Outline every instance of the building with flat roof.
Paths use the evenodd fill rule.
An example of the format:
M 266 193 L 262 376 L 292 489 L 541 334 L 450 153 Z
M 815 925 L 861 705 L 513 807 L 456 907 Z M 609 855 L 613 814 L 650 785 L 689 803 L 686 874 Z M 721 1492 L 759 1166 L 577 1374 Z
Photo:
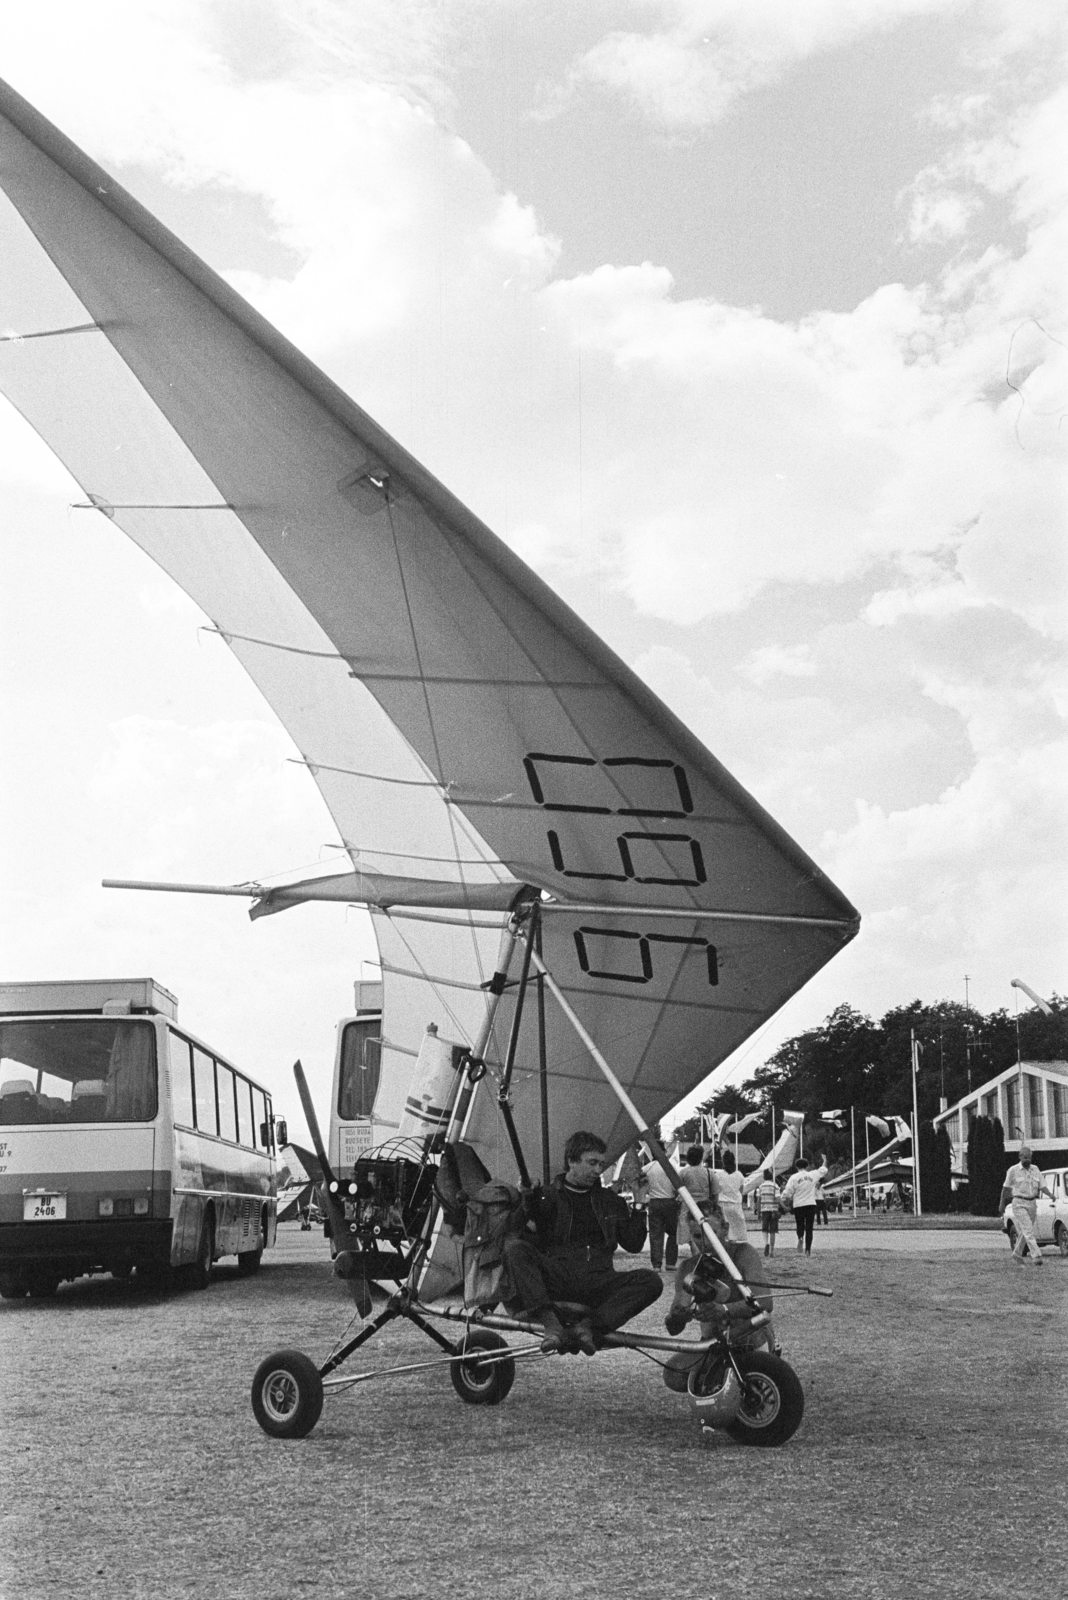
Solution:
M 1006 1069 L 977 1088 L 934 1119 L 935 1128 L 945 1126 L 951 1142 L 953 1174 L 967 1176 L 967 1153 L 970 1125 L 978 1115 L 997 1119 L 1002 1123 L 1006 1151 L 1015 1155 L 1023 1142 L 1030 1145 L 1037 1166 L 1045 1168 L 1068 1165 L 1068 1061 L 1025 1061 Z

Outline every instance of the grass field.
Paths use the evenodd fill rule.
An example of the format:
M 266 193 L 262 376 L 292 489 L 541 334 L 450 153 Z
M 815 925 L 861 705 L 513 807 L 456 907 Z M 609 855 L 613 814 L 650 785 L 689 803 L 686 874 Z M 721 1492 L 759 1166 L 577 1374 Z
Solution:
M 198 1596 L 198 1600 L 280 1600 L 311 1593 L 382 1600 L 574 1600 L 588 1596 L 714 1600 L 737 1595 L 893 1600 L 1065 1593 L 1068 1495 L 1068 1261 L 1047 1250 L 1043 1270 L 1015 1268 L 996 1233 L 848 1232 L 831 1228 L 804 1266 L 789 1247 L 775 1261 L 777 1278 L 832 1287 L 834 1299 L 779 1296 L 778 1333 L 806 1388 L 806 1419 L 791 1443 L 773 1452 L 703 1441 L 686 1399 L 669 1393 L 651 1362 L 622 1353 L 520 1364 L 513 1392 L 500 1408 L 465 1407 L 454 1395 L 445 1369 L 364 1386 L 327 1402 L 320 1425 L 305 1441 L 273 1442 L 256 1427 L 248 1401 L 251 1374 L 265 1353 L 294 1344 L 321 1360 L 347 1322 L 352 1307 L 330 1273 L 321 1238 L 283 1229 L 258 1278 L 242 1280 L 224 1264 L 209 1291 L 149 1300 L 106 1278 L 64 1286 L 55 1302 L 0 1305 L 3 1600 Z M 351 1369 L 435 1354 L 416 1330 L 392 1325 Z M 659 1330 L 663 1304 L 637 1324 Z

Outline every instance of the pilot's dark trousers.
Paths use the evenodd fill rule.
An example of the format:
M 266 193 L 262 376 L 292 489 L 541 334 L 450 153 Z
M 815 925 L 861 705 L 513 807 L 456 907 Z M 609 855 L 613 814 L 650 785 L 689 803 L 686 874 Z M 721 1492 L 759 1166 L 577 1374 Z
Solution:
M 558 1246 L 545 1253 L 523 1238 L 515 1238 L 505 1241 L 504 1255 L 515 1296 L 526 1312 L 534 1316 L 552 1302 L 575 1301 L 592 1308 L 591 1324 L 596 1332 L 608 1332 L 617 1329 L 655 1301 L 664 1289 L 660 1274 L 647 1268 L 619 1272 L 613 1269 L 613 1255 L 584 1246 Z

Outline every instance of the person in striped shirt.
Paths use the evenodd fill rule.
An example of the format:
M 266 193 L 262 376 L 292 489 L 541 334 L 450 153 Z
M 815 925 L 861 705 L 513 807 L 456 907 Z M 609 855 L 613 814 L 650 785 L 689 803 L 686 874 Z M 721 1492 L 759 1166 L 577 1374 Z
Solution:
M 766 1169 L 761 1182 L 756 1192 L 757 1203 L 764 1240 L 764 1257 L 774 1256 L 780 1206 L 778 1185 L 775 1180 L 773 1169 Z

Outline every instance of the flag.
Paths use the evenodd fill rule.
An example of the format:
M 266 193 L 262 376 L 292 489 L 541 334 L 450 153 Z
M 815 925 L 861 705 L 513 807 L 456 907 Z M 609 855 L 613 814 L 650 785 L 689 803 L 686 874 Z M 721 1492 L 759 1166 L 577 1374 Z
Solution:
M 840 1129 L 844 1127 L 844 1108 L 840 1108 L 833 1110 L 820 1112 L 820 1119 Z
M 725 1136 L 733 1136 L 739 1134 L 752 1123 L 760 1120 L 762 1116 L 762 1112 L 754 1112 L 741 1119 L 734 1122 L 724 1129 Z
M 894 1116 L 892 1120 L 896 1137 L 902 1140 L 912 1138 L 911 1129 L 909 1123 L 899 1116 Z
M 874 1128 L 882 1137 L 889 1137 L 891 1133 L 891 1128 L 889 1123 L 880 1117 L 873 1115 L 867 1115 L 866 1120 L 867 1124 Z

